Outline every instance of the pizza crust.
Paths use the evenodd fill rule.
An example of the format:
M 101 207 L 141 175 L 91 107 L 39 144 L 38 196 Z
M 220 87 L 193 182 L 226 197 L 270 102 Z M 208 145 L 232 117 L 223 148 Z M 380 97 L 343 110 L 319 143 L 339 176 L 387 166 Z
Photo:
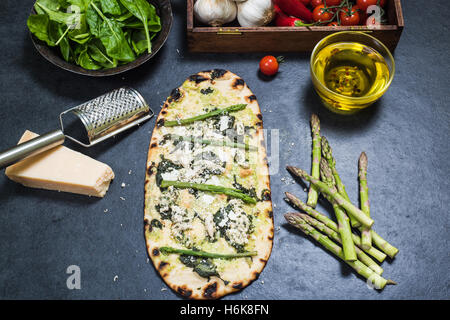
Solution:
M 151 234 L 154 229 L 149 222 L 160 214 L 154 209 L 153 200 L 158 199 L 161 193 L 156 183 L 155 178 L 156 167 L 159 161 L 159 156 L 162 151 L 159 145 L 163 135 L 161 128 L 165 118 L 170 112 L 171 103 L 184 100 L 188 98 L 186 93 L 181 86 L 173 90 L 164 104 L 156 121 L 156 125 L 153 131 L 148 154 L 145 184 L 145 198 L 144 229 L 148 253 L 156 269 L 168 286 L 183 297 L 194 299 L 215 299 L 244 288 L 257 278 L 265 266 L 271 254 L 274 233 L 272 205 L 270 200 L 260 201 L 255 205 L 258 213 L 264 221 L 254 233 L 256 235 L 255 246 L 258 255 L 251 258 L 251 264 L 244 261 L 250 258 L 240 259 L 245 263 L 239 263 L 237 267 L 220 275 L 224 279 L 229 280 L 228 284 L 216 277 L 211 277 L 209 281 L 174 259 L 170 261 L 161 258 L 159 247 L 165 245 L 169 238 L 168 231 L 168 220 L 161 220 L 163 227 L 160 238 L 156 240 L 152 238 Z M 256 98 L 243 80 L 238 76 L 228 71 L 220 69 L 216 69 L 198 73 L 187 78 L 188 84 L 195 86 L 204 86 L 207 82 L 209 87 L 216 89 L 225 94 L 230 90 L 237 96 L 240 101 L 235 103 L 246 103 L 257 117 L 256 130 L 256 137 L 258 144 L 257 170 L 258 178 L 258 190 L 266 189 L 270 191 L 270 181 L 265 146 L 261 111 Z M 201 112 L 193 106 L 193 115 L 187 114 L 180 115 L 180 118 L 187 118 Z

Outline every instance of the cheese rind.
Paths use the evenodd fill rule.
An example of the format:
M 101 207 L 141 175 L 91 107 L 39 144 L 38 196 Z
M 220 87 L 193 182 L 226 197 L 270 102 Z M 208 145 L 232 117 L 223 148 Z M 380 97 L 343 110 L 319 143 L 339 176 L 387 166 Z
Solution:
M 10 179 L 28 187 L 60 191 L 80 194 L 99 197 L 103 197 L 108 190 L 110 182 L 114 177 L 114 173 L 108 165 L 75 151 L 63 146 L 59 146 L 23 160 L 10 166 L 6 169 L 5 173 Z M 18 144 L 25 142 L 38 136 L 36 133 L 26 130 Z

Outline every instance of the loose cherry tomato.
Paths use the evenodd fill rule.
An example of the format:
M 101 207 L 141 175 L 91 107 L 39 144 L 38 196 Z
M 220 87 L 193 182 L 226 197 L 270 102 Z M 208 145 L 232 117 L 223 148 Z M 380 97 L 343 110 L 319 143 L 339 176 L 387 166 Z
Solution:
M 327 21 L 332 19 L 333 15 L 334 14 L 324 7 L 324 5 L 320 5 L 316 7 L 315 8 L 313 12 L 313 20 L 316 22 L 322 22 Z
M 349 26 L 358 25 L 360 22 L 360 16 L 357 10 L 352 9 L 345 7 L 344 9 L 339 12 L 339 16 L 341 23 L 341 25 L 345 26 Z
M 316 7 L 323 4 L 323 0 L 311 0 L 311 6 L 315 8 Z
M 376 5 L 378 4 L 378 0 L 357 0 L 357 5 L 359 6 L 362 11 L 366 12 L 367 8 L 371 5 Z M 385 6 L 385 0 L 380 0 L 380 6 L 383 7 Z
M 266 56 L 261 59 L 259 66 L 262 73 L 268 76 L 272 76 L 276 74 L 278 72 L 279 68 L 279 63 L 276 57 L 272 56 Z

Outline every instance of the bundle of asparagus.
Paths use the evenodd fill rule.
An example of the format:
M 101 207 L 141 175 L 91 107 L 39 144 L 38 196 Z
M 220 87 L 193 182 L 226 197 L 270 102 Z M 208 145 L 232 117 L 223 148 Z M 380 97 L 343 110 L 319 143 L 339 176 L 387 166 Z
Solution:
M 368 254 L 381 263 L 388 256 L 393 259 L 399 250 L 387 242 L 372 229 L 374 222 L 370 215 L 370 209 L 368 193 L 367 174 L 368 159 L 366 153 L 362 152 L 359 159 L 359 175 L 360 209 L 352 204 L 336 168 L 336 162 L 332 154 L 332 150 L 326 137 L 320 135 L 320 122 L 318 116 L 313 114 L 311 118 L 312 146 L 312 165 L 311 175 L 296 167 L 288 166 L 287 170 L 293 175 L 310 183 L 310 188 L 308 194 L 308 200 L 306 204 L 290 193 L 286 193 L 286 201 L 307 214 L 289 213 L 284 216 L 288 222 L 313 238 L 338 257 L 343 260 L 360 274 L 371 282 L 376 289 L 382 289 L 387 285 L 396 283 L 381 277 L 383 270 Z M 332 204 L 337 220 L 337 224 L 332 220 L 316 210 L 319 192 Z M 352 227 L 360 231 L 361 236 L 354 233 Z

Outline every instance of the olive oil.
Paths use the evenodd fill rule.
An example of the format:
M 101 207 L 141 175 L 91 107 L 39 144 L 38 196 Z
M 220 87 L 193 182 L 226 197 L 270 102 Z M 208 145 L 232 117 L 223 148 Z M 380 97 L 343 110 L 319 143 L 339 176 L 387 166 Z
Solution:
M 361 43 L 351 42 L 337 42 L 330 44 L 319 51 L 313 59 L 311 67 L 318 81 L 325 87 L 334 93 L 315 87 L 327 106 L 346 112 L 352 110 L 352 104 L 355 104 L 354 98 L 360 98 L 364 101 L 364 97 L 370 97 L 383 94 L 390 79 L 390 70 L 383 56 L 374 49 Z M 359 103 L 356 109 L 364 103 Z

